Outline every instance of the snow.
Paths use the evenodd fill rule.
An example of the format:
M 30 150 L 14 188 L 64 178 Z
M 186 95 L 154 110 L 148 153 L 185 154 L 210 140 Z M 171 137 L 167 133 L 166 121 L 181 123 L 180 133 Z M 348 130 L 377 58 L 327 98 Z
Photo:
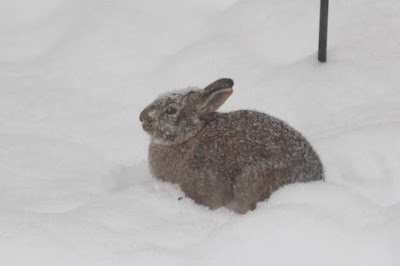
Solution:
M 331 1 L 329 26 L 328 63 L 321 65 L 316 60 L 319 1 L 206 0 L 202 1 L 117 0 L 31 1 L 17 0 L 0 2 L 0 209 L 0 265 L 302 265 L 400 265 L 400 136 L 400 30 L 400 2 L 393 0 L 379 1 L 375 0 Z M 274 193 L 268 202 L 260 203 L 256 210 L 245 215 L 238 215 L 224 209 L 212 211 L 185 198 L 178 187 L 152 179 L 147 168 L 147 151 L 149 140 L 139 121 L 139 113 L 160 94 L 189 86 L 203 87 L 221 77 L 229 77 L 235 80 L 234 93 L 220 110 L 251 109 L 261 111 L 283 119 L 306 136 L 320 155 L 326 169 L 326 182 L 289 185 Z

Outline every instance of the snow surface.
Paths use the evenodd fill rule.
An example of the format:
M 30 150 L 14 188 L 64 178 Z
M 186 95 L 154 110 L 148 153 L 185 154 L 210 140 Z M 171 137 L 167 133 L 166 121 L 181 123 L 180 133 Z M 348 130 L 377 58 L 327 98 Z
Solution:
M 400 2 L 396 0 L 335 0 L 330 6 L 328 64 L 321 65 L 316 60 L 319 1 L 261 0 L 178 0 L 172 1 L 150 0 L 36 0 L 0 1 L 0 265 L 333 265 L 400 265 L 400 27 Z M 307 136 L 320 155 L 325 166 L 327 182 L 289 185 L 276 192 L 268 202 L 260 203 L 256 210 L 243 216 L 224 209 L 213 211 L 195 204 L 189 199 L 178 200 L 183 194 L 176 186 L 155 180 L 149 174 L 146 162 L 148 139 L 139 122 L 139 113 L 159 94 L 191 85 L 203 87 L 222 76 L 235 79 L 234 93 L 221 110 L 252 109 L 262 111 L 283 119 Z

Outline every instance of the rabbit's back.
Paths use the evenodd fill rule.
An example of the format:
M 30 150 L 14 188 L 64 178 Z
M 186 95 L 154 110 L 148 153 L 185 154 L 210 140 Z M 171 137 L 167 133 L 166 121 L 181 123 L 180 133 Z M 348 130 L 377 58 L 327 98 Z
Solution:
M 289 177 L 293 181 L 305 181 L 318 180 L 323 178 L 323 168 L 318 156 L 308 141 L 297 131 L 281 120 L 263 113 L 245 110 L 228 113 L 216 113 L 214 119 L 209 123 L 205 127 L 196 138 L 199 140 L 194 151 L 193 163 L 200 162 L 204 166 L 215 167 L 223 171 L 234 171 L 231 169 L 241 169 L 246 166 L 262 162 L 271 167 L 278 168 L 290 168 L 293 174 Z

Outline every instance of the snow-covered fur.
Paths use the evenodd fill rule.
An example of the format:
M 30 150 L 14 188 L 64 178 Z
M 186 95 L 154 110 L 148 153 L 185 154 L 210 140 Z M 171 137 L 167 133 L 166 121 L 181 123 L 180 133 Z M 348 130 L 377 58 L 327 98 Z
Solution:
M 157 178 L 178 184 L 188 197 L 192 198 L 197 203 L 207 206 L 211 209 L 225 207 L 239 213 L 244 213 L 255 208 L 257 203 L 268 198 L 273 191 L 286 184 L 297 182 L 306 182 L 324 179 L 322 163 L 310 144 L 301 134 L 284 122 L 274 117 L 259 112 L 244 110 L 227 113 L 215 112 L 227 99 L 232 93 L 233 81 L 229 79 L 220 79 L 208 86 L 203 90 L 193 89 L 172 93 L 159 98 L 141 112 L 140 117 L 144 130 L 151 135 L 151 141 L 149 149 L 149 164 L 152 175 Z

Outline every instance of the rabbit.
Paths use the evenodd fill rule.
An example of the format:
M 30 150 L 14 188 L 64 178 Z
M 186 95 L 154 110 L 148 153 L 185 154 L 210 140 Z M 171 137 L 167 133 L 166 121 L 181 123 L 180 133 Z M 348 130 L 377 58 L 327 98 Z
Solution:
M 255 209 L 258 202 L 268 199 L 273 192 L 284 185 L 296 182 L 304 182 L 324 180 L 324 170 L 318 155 L 308 141 L 297 131 L 281 120 L 260 112 L 245 110 L 223 113 L 217 112 L 218 108 L 230 97 L 233 91 L 233 80 L 225 78 L 217 80 L 204 89 L 191 88 L 187 90 L 167 94 L 158 98 L 141 112 L 140 119 L 143 128 L 151 137 L 148 154 L 148 161 L 151 174 L 158 179 L 178 184 L 187 197 L 191 198 L 198 204 L 205 205 L 211 210 L 224 207 L 237 213 L 242 214 Z

